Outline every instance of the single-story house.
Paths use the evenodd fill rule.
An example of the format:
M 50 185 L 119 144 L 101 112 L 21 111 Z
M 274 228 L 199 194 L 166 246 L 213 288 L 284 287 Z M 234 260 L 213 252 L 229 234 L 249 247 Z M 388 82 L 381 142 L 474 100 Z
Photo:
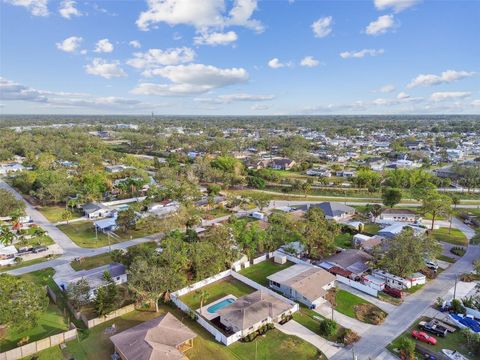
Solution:
M 416 222 L 421 220 L 421 216 L 416 213 L 415 211 L 407 209 L 390 208 L 383 210 L 378 219 L 382 222 Z
M 5 175 L 14 172 L 21 171 L 25 170 L 25 168 L 22 164 L 18 163 L 10 163 L 6 164 L 0 164 L 0 175 Z
M 109 232 L 117 230 L 116 217 L 110 217 L 108 218 L 107 218 L 95 221 L 94 226 L 98 231 L 105 232 Z
M 225 328 L 234 333 L 241 332 L 241 337 L 244 337 L 266 324 L 280 321 L 282 316 L 292 314 L 295 310 L 295 305 L 293 305 L 285 299 L 283 301 L 281 296 L 275 296 L 263 290 L 257 290 L 257 291 L 239 298 L 234 302 L 218 310 L 217 313 L 220 318 L 220 322 Z
M 349 206 L 336 202 L 324 202 L 317 204 L 308 204 L 306 208 L 320 208 L 324 212 L 326 219 L 331 219 L 337 221 L 341 221 L 349 219 L 356 213 L 355 209 Z
M 94 203 L 89 203 L 82 205 L 82 209 L 84 213 L 84 215 L 91 219 L 94 218 L 102 217 L 106 217 L 111 215 L 111 209 L 108 207 L 102 204 L 93 202 Z
M 110 173 L 118 173 L 126 170 L 132 167 L 124 165 L 107 165 L 109 166 L 105 166 L 105 171 L 109 172 Z
M 325 301 L 324 297 L 331 288 L 335 287 L 335 276 L 320 268 L 312 265 L 297 264 L 266 277 L 269 281 L 269 286 L 273 289 L 281 292 L 287 297 L 303 303 L 309 307 L 314 308 Z
M 295 161 L 292 160 L 287 158 L 278 158 L 272 160 L 269 165 L 271 168 L 279 170 L 290 170 L 296 164 Z
M 145 322 L 110 337 L 114 347 L 115 353 L 123 360 L 183 360 L 188 359 L 183 353 L 193 347 L 193 340 L 197 335 L 173 315 L 169 313 Z
M 106 286 L 105 275 L 104 277 L 105 271 L 109 273 L 113 281 L 118 285 L 122 284 L 127 282 L 127 275 L 125 266 L 118 263 L 113 263 L 88 270 L 83 270 L 66 274 L 67 275 L 62 276 L 55 274 L 53 278 L 56 284 L 64 291 L 66 291 L 69 285 L 75 283 L 84 278 L 88 283 L 90 287 L 90 298 L 93 299 L 96 297 L 97 291 L 100 287 Z
M 362 239 L 357 238 L 359 237 L 356 236 L 361 234 L 358 234 L 354 236 L 353 240 L 354 244 L 353 245 L 357 248 L 369 253 L 377 246 L 382 245 L 385 239 L 381 236 L 377 235 L 371 236 L 367 236 L 367 238 L 362 237 Z
M 426 232 L 426 229 L 422 227 L 403 223 L 393 223 L 393 224 L 386 227 L 380 230 L 377 234 L 378 235 L 388 239 L 391 239 L 395 237 L 401 233 L 405 228 L 409 228 L 413 229 L 413 230 L 416 235 L 420 235 Z
M 361 250 L 353 249 L 346 249 L 326 259 L 319 265 L 323 268 L 329 269 L 331 265 L 339 267 L 352 272 L 355 276 L 360 276 L 364 273 L 369 269 L 369 263 L 373 258 L 372 256 L 365 252 Z
M 327 169 L 321 168 L 311 168 L 306 171 L 306 174 L 310 176 L 331 177 L 332 176 L 331 171 Z

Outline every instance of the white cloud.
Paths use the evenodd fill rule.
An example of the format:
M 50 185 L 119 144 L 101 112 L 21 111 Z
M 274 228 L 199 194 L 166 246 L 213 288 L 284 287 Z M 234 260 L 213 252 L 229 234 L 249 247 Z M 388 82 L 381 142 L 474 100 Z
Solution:
M 20 6 L 24 7 L 34 16 L 48 16 L 49 14 L 48 8 L 47 6 L 48 0 L 6 0 L 6 2 L 11 4 L 15 6 Z
M 340 57 L 345 58 L 343 59 L 352 58 L 362 58 L 366 56 L 378 56 L 384 54 L 384 50 L 382 49 L 362 49 L 364 50 L 356 51 L 345 51 L 341 53 L 340 52 Z
M 310 67 L 315 67 L 319 65 L 319 61 L 312 56 L 307 56 L 303 58 L 300 63 L 301 66 Z
M 471 104 L 473 107 L 480 107 L 480 99 L 479 99 L 472 101 Z
M 69 19 L 73 16 L 80 16 L 84 15 L 76 8 L 76 2 L 72 0 L 65 0 L 60 4 L 59 11 L 60 15 L 65 18 Z
M 290 67 L 291 65 L 291 63 L 283 63 L 277 58 L 273 58 L 268 62 L 268 66 L 271 68 L 276 69 L 286 67 Z
M 312 29 L 316 38 L 321 38 L 328 36 L 332 31 L 332 28 L 333 20 L 332 16 L 327 16 L 329 17 L 324 17 L 320 18 L 311 25 Z
M 195 51 L 187 47 L 180 48 L 173 48 L 165 50 L 159 49 L 150 49 L 144 53 L 138 52 L 133 54 L 133 58 L 127 61 L 127 64 L 135 68 L 142 69 L 146 69 L 169 65 L 175 65 L 183 63 L 187 63 L 193 61 L 195 57 Z
M 387 84 L 381 87 L 377 90 L 373 91 L 375 92 L 386 93 L 390 93 L 394 91 L 395 91 L 395 86 L 391 84 Z
M 146 31 L 150 29 L 152 25 L 156 25 L 157 23 L 164 22 L 172 26 L 182 24 L 194 26 L 197 30 L 202 31 L 213 28 L 220 29 L 227 26 L 242 26 L 253 29 L 259 32 L 263 30 L 263 26 L 258 20 L 250 19 L 257 7 L 257 0 L 235 0 L 232 7 L 228 10 L 224 0 L 204 0 L 200 1 L 182 0 L 147 0 L 148 9 L 140 13 L 136 23 L 140 29 Z
M 409 96 L 408 94 L 404 92 L 400 92 L 399 94 L 398 92 L 397 99 L 402 100 L 410 98 L 410 94 Z
M 131 92 L 135 94 L 172 96 L 197 94 L 204 93 L 211 90 L 235 84 L 246 82 L 249 76 L 246 70 L 242 68 L 232 68 L 222 69 L 211 65 L 197 64 L 190 64 L 188 65 L 167 66 L 162 68 L 153 69 L 149 71 L 149 76 L 159 76 L 169 80 L 171 83 L 167 84 L 141 83 L 135 88 Z
M 89 74 L 102 77 L 108 79 L 116 77 L 124 77 L 128 75 L 125 72 L 120 66 L 119 61 L 115 61 L 107 62 L 106 60 L 99 58 L 94 58 L 91 64 L 87 64 L 85 67 L 86 72 Z
M 141 43 L 137 40 L 133 40 L 129 42 L 129 45 L 133 47 L 134 48 L 139 48 L 141 47 Z
M 384 16 L 379 16 L 378 19 L 372 22 L 366 27 L 365 32 L 369 35 L 376 35 L 385 34 L 389 30 L 397 26 L 393 15 L 382 15 Z
M 456 92 L 436 92 L 431 94 L 430 99 L 435 102 L 450 100 L 457 99 L 465 98 L 471 95 L 471 94 L 472 93 L 468 92 L 454 91 Z
M 417 4 L 422 0 L 374 0 L 374 4 L 377 9 L 380 10 L 393 9 L 396 13 L 400 12 Z
M 159 107 L 163 104 L 157 104 L 153 105 L 144 103 L 138 100 L 110 96 L 100 97 L 89 94 L 81 93 L 55 92 L 31 88 L 0 77 L 0 99 L 7 101 L 24 101 L 43 104 L 57 107 L 78 108 L 117 110 L 121 111 L 137 109 L 149 109 L 153 107 Z
M 222 104 L 236 102 L 255 102 L 268 101 L 274 99 L 274 95 L 255 95 L 243 93 L 237 94 L 231 94 L 221 95 L 216 97 L 204 98 L 195 98 L 194 101 L 198 102 L 214 104 Z
M 271 107 L 269 105 L 263 104 L 256 104 L 251 106 L 251 110 L 258 111 L 262 111 L 267 110 Z
M 114 50 L 114 46 L 113 45 L 109 40 L 110 39 L 104 38 L 106 39 L 102 39 L 97 42 L 96 45 L 94 52 L 99 53 L 110 53 Z
M 203 32 L 194 38 L 194 43 L 198 45 L 209 45 L 213 46 L 220 45 L 227 45 L 237 40 L 237 35 L 234 31 L 224 32 L 213 32 L 209 33 L 207 32 Z
M 420 74 L 407 85 L 408 88 L 413 88 L 419 86 L 427 86 L 436 85 L 444 83 L 449 83 L 465 78 L 474 76 L 475 72 L 449 70 L 448 70 L 443 72 L 439 75 L 431 74 Z
M 71 37 L 64 39 L 62 42 L 56 43 L 56 47 L 60 50 L 71 53 L 75 52 L 80 46 L 83 39 L 82 37 L 72 36 Z

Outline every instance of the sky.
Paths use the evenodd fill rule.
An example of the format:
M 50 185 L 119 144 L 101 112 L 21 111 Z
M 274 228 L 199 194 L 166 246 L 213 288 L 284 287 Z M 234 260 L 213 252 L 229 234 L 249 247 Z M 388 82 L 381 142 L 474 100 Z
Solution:
M 480 1 L 440 0 L 310 0 L 77 0 L 0 0 L 0 114 L 119 114 L 234 115 L 400 114 L 480 114 Z

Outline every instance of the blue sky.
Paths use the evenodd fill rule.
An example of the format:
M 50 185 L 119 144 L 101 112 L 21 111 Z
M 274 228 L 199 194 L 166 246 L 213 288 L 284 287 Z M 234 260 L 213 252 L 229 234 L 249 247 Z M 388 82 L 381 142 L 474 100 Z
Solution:
M 480 113 L 480 1 L 376 0 L 339 1 L 171 0 L 101 1 L 1 0 L 0 109 L 1 113 L 76 114 L 185 114 L 241 115 L 246 114 L 391 114 Z

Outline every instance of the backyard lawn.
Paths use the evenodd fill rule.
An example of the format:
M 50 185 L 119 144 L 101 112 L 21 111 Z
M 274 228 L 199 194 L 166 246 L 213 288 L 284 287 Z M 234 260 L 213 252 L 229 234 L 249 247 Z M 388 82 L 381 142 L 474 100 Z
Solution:
M 459 230 L 455 228 L 450 229 L 447 227 L 440 227 L 439 229 L 433 230 L 432 235 L 438 241 L 450 243 L 455 245 L 468 246 L 468 241 L 465 235 Z
M 373 235 L 377 234 L 380 229 L 380 225 L 375 223 L 368 223 L 364 225 L 363 233 L 371 234 Z
M 208 285 L 201 288 L 203 290 L 208 294 L 205 300 L 205 305 L 219 299 L 230 294 L 236 296 L 237 298 L 251 293 L 255 291 L 255 289 L 232 277 L 228 277 Z M 180 300 L 183 302 L 193 310 L 199 309 L 200 305 L 200 296 L 194 291 L 193 291 L 181 297 Z
M 348 233 L 344 233 L 337 235 L 335 239 L 335 244 L 337 247 L 344 248 L 352 248 L 352 241 L 353 235 Z
M 269 259 L 259 263 L 251 266 L 247 268 L 240 271 L 240 275 L 241 274 L 250 279 L 263 286 L 268 287 L 268 282 L 267 277 L 275 273 L 294 265 L 293 263 L 288 261 L 284 264 L 278 264 L 273 261 L 273 259 Z
M 75 222 L 68 224 L 59 225 L 58 228 L 66 234 L 73 241 L 80 247 L 94 248 L 106 246 L 116 243 L 149 235 L 151 235 L 143 231 L 131 230 L 125 233 L 121 232 L 116 232 L 119 238 L 110 237 L 98 231 L 97 238 L 96 236 L 93 222 L 87 221 L 82 221 L 80 222 Z
M 36 326 L 24 331 L 8 331 L 6 336 L 0 340 L 0 347 L 3 352 L 17 347 L 17 343 L 24 338 L 29 338 L 28 342 L 33 342 L 64 331 L 68 330 L 68 326 L 61 311 L 55 304 L 51 303 L 48 307 L 46 312 L 41 315 Z
M 387 315 L 386 313 L 376 306 L 365 300 L 355 295 L 344 290 L 338 290 L 336 293 L 336 305 L 335 310 L 345 315 L 359 320 L 366 323 L 371 323 L 376 324 L 377 320 L 385 318 Z
M 437 343 L 435 346 L 426 344 L 421 342 L 417 342 L 430 350 L 440 353 L 442 349 L 458 350 L 461 354 L 472 360 L 475 359 L 475 355 L 470 354 L 466 346 L 465 338 L 461 334 L 459 329 L 453 333 L 449 333 L 446 337 L 436 337 Z M 427 320 L 427 321 L 431 319 L 427 318 L 422 318 L 417 321 L 405 332 L 399 337 L 392 342 L 388 347 L 389 350 L 395 353 L 394 349 L 397 348 L 399 340 L 404 336 L 413 339 L 411 336 L 411 331 L 415 329 L 419 330 L 417 326 L 420 321 Z

